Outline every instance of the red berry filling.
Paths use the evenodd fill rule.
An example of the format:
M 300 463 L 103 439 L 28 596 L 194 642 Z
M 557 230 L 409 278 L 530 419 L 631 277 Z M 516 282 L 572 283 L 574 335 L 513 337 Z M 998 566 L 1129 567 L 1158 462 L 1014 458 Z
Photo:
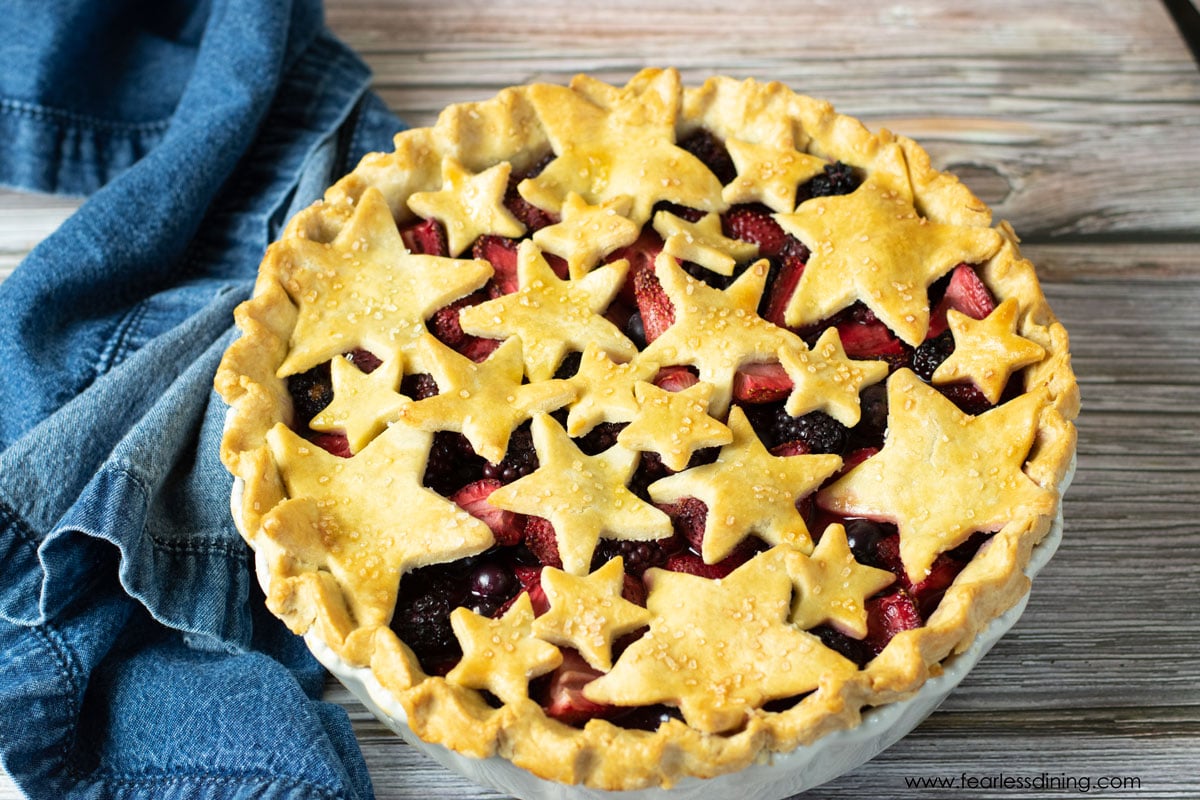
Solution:
M 490 526 L 497 543 L 487 553 L 451 564 L 422 568 L 405 575 L 391 625 L 430 673 L 445 674 L 462 655 L 449 623 L 449 612 L 462 605 L 484 615 L 501 615 L 522 592 L 529 593 L 536 614 L 549 607 L 539 581 L 542 567 L 562 567 L 554 527 L 548 519 L 500 510 L 487 501 L 493 491 L 538 469 L 528 421 L 512 431 L 505 457 L 497 464 L 479 457 L 463 435 L 447 430 L 434 434 L 423 482 Z M 868 634 L 861 642 L 824 625 L 812 630 L 830 647 L 863 666 L 879 653 L 896 634 L 923 625 L 939 604 L 944 593 L 986 537 L 979 535 L 958 549 L 939 555 L 929 575 L 915 584 L 907 578 L 899 557 L 899 534 L 891 524 L 861 519 L 839 519 L 815 508 L 810 495 L 797 505 L 815 537 L 829 522 L 845 523 L 848 542 L 858 561 L 893 572 L 898 580 L 868 601 Z M 880 451 L 887 433 L 887 394 L 882 382 L 861 390 L 861 421 L 849 428 L 821 411 L 792 417 L 783 407 L 793 383 L 779 362 L 743 365 L 734 378 L 732 402 L 742 407 L 759 438 L 777 457 L 830 452 L 843 457 L 843 473 Z M 848 357 L 886 361 L 892 371 L 908 367 L 927 382 L 955 347 L 946 319 L 951 308 L 979 320 L 995 309 L 995 301 L 973 267 L 963 264 L 930 288 L 931 323 L 927 340 L 914 349 L 902 341 L 861 302 L 820 323 L 796 332 L 811 344 L 825 329 L 835 326 Z M 719 564 L 706 564 L 700 556 L 708 508 L 695 497 L 659 507 L 671 517 L 675 534 L 660 541 L 600 540 L 594 552 L 593 569 L 620 555 L 625 565 L 625 598 L 643 605 L 646 599 L 645 572 L 653 567 L 721 579 L 767 546 L 750 536 Z M 724 235 L 759 245 L 757 258 L 738 264 L 732 276 L 721 276 L 692 263 L 683 266 L 697 278 L 723 289 L 759 257 L 771 262 L 758 312 L 767 321 L 785 327 L 784 313 L 801 280 L 810 255 L 808 247 L 782 229 L 766 206 L 744 203 L 721 214 Z M 629 260 L 625 282 L 606 314 L 642 350 L 676 323 L 675 308 L 655 273 L 655 261 L 664 244 L 648 223 L 637 240 L 604 258 Z M 473 243 L 469 256 L 490 262 L 494 274 L 484 287 L 433 312 L 425 326 L 440 342 L 480 363 L 501 343 L 465 334 L 458 320 L 461 309 L 518 291 L 518 240 L 485 234 Z M 629 710 L 600 706 L 582 696 L 582 687 L 599 674 L 574 651 L 565 648 L 563 665 L 530 687 L 549 715 L 574 726 L 604 716 L 628 727 L 651 729 L 679 713 L 661 706 Z M 293 406 L 292 428 L 314 443 L 339 456 L 351 457 L 345 435 L 310 430 L 310 421 L 333 400 L 329 362 L 286 379 Z M 680 142 L 726 183 L 737 175 L 722 141 L 707 130 L 697 130 Z M 797 200 L 853 192 L 861 181 L 852 168 L 838 162 L 798 189 Z M 504 204 L 527 227 L 527 235 L 559 221 L 557 216 L 529 204 L 515 189 L 522 178 L 537 174 L 550 157 L 510 181 Z M 405 244 L 413 252 L 448 257 L 446 232 L 437 220 L 420 220 L 400 230 Z M 655 453 L 643 453 L 629 487 L 648 501 L 647 485 L 672 473 Z M 967 413 L 982 413 L 992 406 L 972 384 L 952 384 L 936 387 Z M 667 363 L 652 380 L 660 387 L 677 393 L 699 381 L 696 367 Z M 584 453 L 595 454 L 611 448 L 624 424 L 600 423 L 575 441 Z M 418 401 L 438 394 L 437 382 L 426 373 L 405 374 L 398 391 Z M 381 359 L 360 348 L 346 355 L 365 373 L 378 368 Z M 579 353 L 564 358 L 555 377 L 570 378 L 579 368 Z M 666 205 L 676 215 L 696 222 L 704 212 Z M 567 277 L 566 263 L 559 257 L 546 257 L 561 279 Z M 718 447 L 695 453 L 692 464 L 714 460 Z

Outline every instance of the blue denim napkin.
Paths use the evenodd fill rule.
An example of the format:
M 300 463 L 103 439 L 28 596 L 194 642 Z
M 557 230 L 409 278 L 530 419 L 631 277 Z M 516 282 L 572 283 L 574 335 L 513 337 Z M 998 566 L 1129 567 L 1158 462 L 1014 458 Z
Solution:
M 0 759 L 16 783 L 33 798 L 367 798 L 372 787 L 345 713 L 320 701 L 323 673 L 299 640 L 263 611 L 247 552 L 228 516 L 231 480 L 216 457 L 225 408 L 211 387 L 219 357 L 233 337 L 231 309 L 249 294 L 262 252 L 284 222 L 369 149 L 387 149 L 400 124 L 369 91 L 366 66 L 324 29 L 319 0 L 6 0 L 0 15 L 0 183 L 28 190 L 87 195 L 80 209 L 29 255 L 0 289 Z

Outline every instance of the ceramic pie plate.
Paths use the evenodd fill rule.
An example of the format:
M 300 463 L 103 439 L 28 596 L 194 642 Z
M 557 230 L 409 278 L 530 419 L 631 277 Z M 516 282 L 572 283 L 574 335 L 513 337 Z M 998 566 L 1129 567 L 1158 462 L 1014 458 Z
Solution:
M 705 779 L 685 777 L 671 787 L 623 791 L 613 791 L 566 785 L 542 779 L 498 756 L 480 759 L 462 755 L 445 747 L 422 740 L 408 727 L 404 710 L 367 668 L 353 667 L 333 652 L 312 630 L 303 638 L 316 659 L 382 723 L 430 758 L 477 784 L 523 800 L 704 800 L 740 796 L 766 800 L 783 800 L 832 780 L 862 765 L 905 736 L 934 712 L 994 644 L 1017 623 L 1028 602 L 1028 592 L 1017 603 L 982 629 L 967 649 L 942 661 L 943 673 L 925 682 L 912 697 L 864 712 L 860 726 L 831 733 L 813 743 L 785 753 L 768 754 L 765 760 L 738 771 Z M 1056 552 L 1064 532 L 1061 501 L 1048 533 L 1034 549 L 1024 573 L 1032 580 Z M 235 478 L 231 499 L 233 517 L 240 530 L 242 481 Z M 270 577 L 265 557 L 256 552 L 256 575 L 265 592 L 269 592 Z M 1064 495 L 1076 471 L 1074 456 L 1060 486 L 1060 497 Z

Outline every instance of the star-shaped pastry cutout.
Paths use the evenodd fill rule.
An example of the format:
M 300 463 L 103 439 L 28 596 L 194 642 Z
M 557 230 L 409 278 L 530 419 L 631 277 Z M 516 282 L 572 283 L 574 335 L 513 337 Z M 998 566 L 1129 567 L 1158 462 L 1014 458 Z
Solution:
M 462 432 L 476 453 L 493 464 L 504 460 L 512 430 L 536 413 L 551 411 L 564 405 L 574 397 L 575 389 L 565 380 L 555 380 L 523 383 L 522 340 L 517 336 L 507 340 L 479 364 L 447 347 L 430 334 L 420 341 L 421 353 L 439 389 L 439 394 L 402 406 L 398 418 L 417 428 L 430 431 L 449 430 Z
M 906 368 L 888 378 L 888 424 L 882 451 L 855 467 L 818 494 L 818 503 L 839 514 L 890 520 L 899 527 L 901 557 L 910 580 L 917 583 L 927 575 L 937 555 L 962 543 L 975 531 L 994 531 L 1013 519 L 1051 514 L 1057 502 L 1055 493 L 1038 485 L 1022 471 L 1047 400 L 1043 391 L 1025 394 L 976 417 L 969 416 Z
M 650 379 L 658 373 L 659 364 L 641 357 L 622 363 L 614 362 L 596 343 L 591 343 L 583 350 L 578 371 L 568 380 L 576 389 L 577 395 L 570 407 L 566 428 L 569 436 L 576 437 L 585 435 L 600 422 L 620 423 L 632 421 L 639 411 L 639 404 L 633 390 L 637 382 Z
M 788 568 L 798 590 L 792 605 L 792 623 L 804 631 L 823 624 L 831 625 L 845 635 L 862 640 L 867 634 L 866 599 L 895 582 L 897 578 L 892 572 L 858 563 L 848 545 L 844 528 L 841 524 L 832 524 L 826 528 L 811 556 L 796 551 L 788 554 Z
M 552 212 L 559 212 L 568 195 L 573 191 L 595 206 L 621 196 L 634 198 L 629 216 L 639 227 L 649 219 L 653 206 L 661 199 L 706 211 L 722 211 L 721 182 L 695 156 L 675 144 L 675 122 L 683 93 L 678 75 L 665 71 L 640 74 L 622 89 L 585 76 L 574 79 L 569 87 L 540 84 L 532 86 L 527 94 L 544 125 L 556 158 L 535 177 L 522 181 L 517 190 L 529 203 Z
M 814 491 L 842 465 L 841 457 L 831 454 L 773 456 L 758 438 L 742 409 L 736 405 L 729 412 L 728 425 L 733 434 L 732 441 L 721 449 L 715 462 L 691 468 L 656 481 L 647 488 L 655 503 L 672 503 L 687 497 L 699 498 L 708 506 L 701 555 L 705 563 L 713 564 L 727 557 L 743 539 L 754 533 L 769 544 L 786 544 L 806 552 L 811 550 L 812 542 L 804 519 L 796 507 L 797 501 Z
M 693 223 L 663 209 L 654 215 L 653 228 L 664 240 L 663 252 L 678 259 L 695 263 L 723 276 L 732 276 L 737 263 L 746 261 L 758 255 L 758 244 L 726 237 L 723 232 L 720 214 L 710 213 Z
M 456 257 L 481 235 L 490 234 L 511 238 L 519 237 L 525 233 L 525 226 L 503 205 L 512 164 L 502 162 L 478 174 L 472 174 L 453 158 L 446 157 L 442 162 L 443 188 L 437 191 L 413 193 L 408 200 L 408 207 L 420 217 L 437 219 L 446 230 L 449 252 Z
M 713 390 L 713 385 L 701 382 L 679 392 L 668 391 L 648 382 L 639 382 L 635 387 L 635 396 L 640 407 L 635 419 L 618 434 L 617 441 L 632 450 L 657 452 L 666 466 L 675 471 L 684 470 L 696 450 L 729 443 L 733 437 L 731 430 L 719 421 L 708 415 L 707 411 Z
M 333 400 L 310 421 L 310 428 L 320 431 L 342 431 L 346 436 L 351 454 L 359 452 L 391 422 L 395 420 L 398 412 L 408 399 L 397 391 L 402 377 L 403 357 L 397 356 L 382 363 L 370 373 L 364 373 L 347 357 L 336 357 L 330 362 Z
M 578 279 L 585 275 L 609 253 L 634 242 L 640 234 L 640 226 L 628 217 L 632 202 L 628 196 L 618 196 L 593 207 L 578 194 L 570 192 L 562 205 L 560 222 L 540 229 L 533 234 L 532 238 L 542 251 L 558 255 L 567 261 L 569 278 Z
M 723 579 L 715 580 L 657 569 L 648 570 L 650 630 L 622 653 L 612 670 L 584 686 L 583 695 L 594 702 L 626 706 L 662 703 L 678 706 L 688 725 L 712 734 L 730 730 L 743 723 L 750 711 L 771 700 L 799 695 L 858 672 L 852 662 L 823 645 L 818 638 L 787 623 L 793 586 L 785 564 L 787 548 L 774 548 L 755 557 Z
M 410 354 L 418 338 L 426 332 L 425 319 L 442 307 L 484 285 L 494 272 L 490 264 L 482 260 L 462 260 L 408 253 L 381 192 L 372 186 L 363 193 L 352 217 L 329 245 L 291 236 L 278 245 L 278 258 L 292 264 L 283 285 L 299 310 L 288 354 L 276 373 L 280 377 L 296 374 L 361 346 L 384 360 Z
M 462 660 L 446 675 L 447 682 L 473 689 L 486 689 L 507 704 L 515 704 L 528 698 L 528 684 L 530 680 L 553 670 L 562 663 L 562 654 L 555 646 L 534 636 L 532 630 L 535 618 L 529 594 L 523 592 L 507 611 L 497 619 L 488 618 L 460 606 L 450 614 L 451 626 L 463 650 Z
M 534 416 L 531 428 L 539 465 L 535 471 L 494 491 L 488 501 L 498 508 L 546 518 L 552 523 L 564 571 L 577 575 L 587 574 L 596 545 L 601 537 L 624 540 L 655 540 L 672 536 L 672 523 L 665 513 L 631 493 L 626 485 L 637 464 L 638 454 L 618 444 L 595 456 L 589 456 L 580 451 L 558 424 L 545 413 Z
M 488 526 L 445 498 L 420 484 L 433 435 L 397 424 L 390 426 L 353 458 L 340 458 L 303 439 L 280 422 L 268 432 L 267 439 L 288 495 L 314 509 L 313 533 L 320 537 L 330 571 L 342 585 L 355 588 L 345 593 L 359 627 L 387 624 L 394 609 L 401 575 L 417 567 L 452 561 L 483 552 L 495 543 Z M 347 498 L 361 498 L 361 502 L 349 502 Z
M 515 335 L 521 337 L 526 371 L 531 382 L 551 379 L 567 351 L 581 351 L 590 343 L 595 343 L 611 355 L 627 361 L 637 355 L 636 347 L 603 313 L 622 284 L 629 264 L 624 258 L 601 267 L 578 280 L 561 280 L 532 241 L 523 240 L 518 249 L 518 291 L 463 309 L 459 318 L 462 329 L 468 334 L 497 339 Z
M 759 317 L 757 310 L 764 288 L 769 266 L 765 259 L 754 263 L 723 291 L 689 276 L 672 256 L 660 253 L 656 260 L 655 273 L 673 305 L 675 322 L 642 352 L 642 356 L 664 365 L 691 364 L 697 367 L 700 380 L 714 385 L 711 413 L 715 416 L 723 416 L 730 403 L 734 376 L 744 364 L 775 360 L 780 347 L 801 347 L 804 343 L 798 336 Z
M 954 309 L 946 314 L 955 344 L 954 352 L 933 372 L 932 382 L 939 385 L 964 380 L 972 380 L 992 405 L 999 401 L 1010 376 L 1016 370 L 1037 362 L 1044 357 L 1045 351 L 1040 345 L 1017 334 L 1016 328 L 1019 305 L 1015 297 L 1004 301 L 982 320 L 976 320 Z
M 885 361 L 873 360 L 853 360 L 847 357 L 836 327 L 828 327 L 811 348 L 785 348 L 779 352 L 780 361 L 794 386 L 786 401 L 785 409 L 789 415 L 797 417 L 813 411 L 822 411 L 847 427 L 853 427 L 859 422 L 861 414 L 860 393 L 863 387 L 876 383 L 887 376 L 889 369 Z
M 622 598 L 624 582 L 623 560 L 619 555 L 588 576 L 576 576 L 551 567 L 542 569 L 540 581 L 550 608 L 533 622 L 533 632 L 542 639 L 562 647 L 574 648 L 595 669 L 606 672 L 612 668 L 612 644 L 614 640 L 648 624 L 651 616 L 646 609 Z
M 724 143 L 737 170 L 738 176 L 723 189 L 723 199 L 730 204 L 760 202 L 777 212 L 790 212 L 795 209 L 797 187 L 823 171 L 828 161 L 793 149 L 753 143 L 730 137 Z
M 928 286 L 959 263 L 977 264 L 988 260 L 1001 246 L 1001 237 L 995 229 L 937 223 L 920 216 L 914 208 L 910 189 L 898 181 L 882 182 L 871 177 L 851 194 L 811 199 L 801 204 L 794 213 L 774 215 L 783 229 L 799 238 L 812 252 L 796 290 L 785 310 L 785 322 L 794 328 L 816 323 L 860 300 L 901 339 L 915 347 L 924 340 L 929 321 Z

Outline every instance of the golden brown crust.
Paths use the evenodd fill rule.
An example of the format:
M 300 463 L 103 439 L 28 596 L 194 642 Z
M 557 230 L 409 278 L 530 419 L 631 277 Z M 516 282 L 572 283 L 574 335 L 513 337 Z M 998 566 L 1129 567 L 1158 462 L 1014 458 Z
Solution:
M 298 633 L 313 632 L 350 665 L 367 666 L 403 707 L 416 735 L 477 758 L 497 754 L 544 778 L 608 789 L 669 785 L 685 776 L 711 776 L 742 768 L 771 751 L 787 751 L 859 722 L 863 708 L 905 699 L 940 670 L 940 661 L 966 648 L 983 626 L 1019 601 L 1030 585 L 1023 571 L 1034 547 L 1047 533 L 1074 450 L 1079 398 L 1064 328 L 1056 319 L 1007 222 L 992 227 L 990 210 L 953 176 L 935 170 L 921 146 L 883 130 L 873 134 L 857 121 L 838 114 L 826 103 L 796 94 L 782 84 L 714 78 L 698 88 L 683 90 L 674 71 L 646 70 L 620 90 L 581 76 L 569 88 L 539 85 L 507 89 L 489 101 L 452 106 L 432 128 L 398 133 L 394 153 L 369 155 L 316 204 L 297 215 L 264 259 L 254 293 L 235 314 L 242 336 L 227 351 L 214 384 L 231 408 L 221 459 L 244 486 L 237 514 L 242 532 L 267 570 L 268 607 Z M 442 190 L 447 162 L 477 174 L 504 163 L 521 172 L 549 154 L 557 137 L 572 134 L 571 114 L 585 112 L 604 122 L 604 112 L 627 96 L 649 100 L 641 124 L 672 127 L 677 138 L 703 127 L 720 137 L 843 161 L 894 186 L 911 186 L 912 208 L 934 223 L 996 232 L 1001 242 L 979 271 L 998 301 L 1014 299 L 1018 306 L 1015 332 L 1044 350 L 1043 358 L 1023 370 L 1026 391 L 1039 397 L 1024 474 L 1041 492 L 1038 501 L 1014 512 L 956 579 L 925 626 L 896 635 L 881 653 L 861 669 L 833 668 L 816 681 L 817 688 L 786 711 L 750 710 L 733 728 L 704 707 L 695 713 L 713 733 L 673 720 L 653 732 L 629 730 L 596 718 L 578 730 L 548 717 L 539 706 L 505 683 L 511 701 L 497 710 L 472 688 L 487 676 L 426 676 L 414 655 L 387 625 L 394 579 L 365 602 L 329 550 L 329 534 L 312 502 L 291 497 L 281 462 L 298 456 L 271 429 L 291 424 L 291 404 L 281 370 L 305 306 L 296 287 L 294 245 L 330 246 L 356 219 L 365 196 L 386 206 L 397 223 L 416 218 L 407 202 L 415 194 Z M 687 194 L 646 196 L 633 171 L 617 165 L 622 184 L 587 194 L 560 169 L 521 189 L 525 198 L 540 199 L 555 213 L 568 198 L 600 207 L 634 190 L 634 221 L 646 223 L 653 201 L 670 198 L 710 212 L 726 207 L 719 187 L 704 185 Z M 621 133 L 629 119 L 593 131 L 598 141 Z M 462 553 L 485 546 L 479 538 Z

